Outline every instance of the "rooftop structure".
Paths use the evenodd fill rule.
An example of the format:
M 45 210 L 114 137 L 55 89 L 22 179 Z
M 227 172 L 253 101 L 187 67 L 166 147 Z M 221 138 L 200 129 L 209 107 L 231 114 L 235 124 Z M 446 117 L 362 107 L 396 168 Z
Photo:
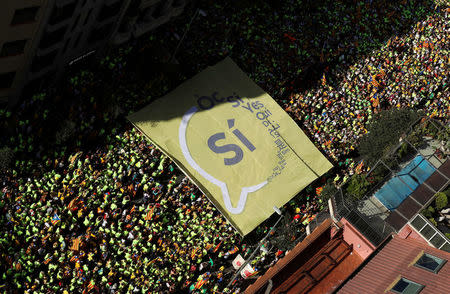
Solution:
M 450 258 L 450 253 L 432 247 L 427 244 L 411 238 L 403 238 L 395 235 L 392 239 L 388 239 L 375 253 L 360 270 L 356 271 L 354 275 L 342 286 L 338 293 L 420 293 L 447 293 L 450 288 L 450 264 L 447 262 Z

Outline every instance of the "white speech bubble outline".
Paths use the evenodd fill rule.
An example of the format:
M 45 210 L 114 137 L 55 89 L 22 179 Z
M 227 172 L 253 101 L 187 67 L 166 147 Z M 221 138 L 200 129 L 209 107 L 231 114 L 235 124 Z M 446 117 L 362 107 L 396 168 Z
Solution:
M 208 173 L 200 167 L 192 157 L 189 151 L 186 141 L 186 132 L 188 124 L 193 115 L 198 111 L 198 107 L 193 106 L 183 115 L 182 120 L 180 124 L 179 131 L 179 141 L 182 152 L 185 158 L 189 164 L 207 180 L 216 185 L 221 189 L 223 195 L 223 199 L 226 208 L 230 213 L 235 214 L 240 214 L 244 209 L 246 202 L 248 193 L 254 192 L 260 189 L 268 183 L 267 180 L 261 183 L 256 185 L 242 188 L 237 206 L 233 208 L 227 186 L 227 184 L 215 178 Z

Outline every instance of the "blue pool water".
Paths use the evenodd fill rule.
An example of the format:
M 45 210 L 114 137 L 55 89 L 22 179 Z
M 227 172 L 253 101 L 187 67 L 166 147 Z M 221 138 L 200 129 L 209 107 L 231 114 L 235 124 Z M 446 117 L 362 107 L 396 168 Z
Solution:
M 397 176 L 392 178 L 375 193 L 375 196 L 387 209 L 392 210 L 396 208 L 421 184 L 431 176 L 431 175 L 436 169 L 421 156 L 420 155 L 415 158 L 397 174 Z

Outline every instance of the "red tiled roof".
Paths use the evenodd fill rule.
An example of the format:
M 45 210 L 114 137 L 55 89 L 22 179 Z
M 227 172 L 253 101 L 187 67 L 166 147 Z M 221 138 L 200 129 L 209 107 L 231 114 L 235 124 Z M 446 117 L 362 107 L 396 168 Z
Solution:
M 412 239 L 405 239 L 395 236 L 377 253 L 353 278 L 346 283 L 338 293 L 346 293 L 350 294 L 361 293 L 367 294 L 374 293 L 389 293 L 390 288 L 394 285 L 395 280 L 399 278 L 400 276 L 425 286 L 420 294 L 430 293 L 431 294 L 450 293 L 450 263 L 448 262 L 441 268 L 437 274 L 431 272 L 414 266 L 414 263 L 419 255 L 423 252 L 446 260 L 450 260 L 450 253 L 434 248 Z
M 282 271 L 287 269 L 287 268 L 292 262 L 295 259 L 313 243 L 317 240 L 322 239 L 321 237 L 327 237 L 326 244 L 329 239 L 329 233 L 330 227 L 332 223 L 331 219 L 327 219 L 300 243 L 291 251 L 283 258 L 278 261 L 274 266 L 268 269 L 266 273 L 255 282 L 246 289 L 245 293 L 248 294 L 256 293 L 267 285 L 268 280 L 272 279 L 277 276 L 285 276 L 289 277 L 292 273 L 284 275 Z M 294 270 L 289 269 L 290 272 Z M 297 266 L 294 271 L 299 267 Z
M 268 270 L 265 275 L 261 277 L 252 285 L 247 288 L 245 293 L 264 293 L 268 285 L 268 281 L 272 280 L 272 288 L 271 293 L 276 294 L 283 293 L 292 294 L 309 293 L 320 294 L 331 293 L 335 289 L 363 262 L 363 258 L 360 257 L 345 240 L 343 236 L 343 229 L 330 228 L 333 222 L 329 219 L 325 221 L 310 235 L 293 249 L 286 257 L 282 259 L 273 267 Z
M 331 293 L 357 269 L 363 261 L 363 258 L 360 256 L 353 250 L 350 254 L 345 257 L 335 268 L 311 289 L 309 290 L 308 294 L 327 294 Z

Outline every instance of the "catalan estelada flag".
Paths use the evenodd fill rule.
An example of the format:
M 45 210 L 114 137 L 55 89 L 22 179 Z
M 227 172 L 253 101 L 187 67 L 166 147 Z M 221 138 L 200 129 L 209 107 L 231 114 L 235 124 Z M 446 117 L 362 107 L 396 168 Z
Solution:
M 59 216 L 55 213 L 53 217 L 52 218 L 51 224 L 52 223 L 54 225 L 58 223 L 59 221 L 60 223 L 60 219 Z

